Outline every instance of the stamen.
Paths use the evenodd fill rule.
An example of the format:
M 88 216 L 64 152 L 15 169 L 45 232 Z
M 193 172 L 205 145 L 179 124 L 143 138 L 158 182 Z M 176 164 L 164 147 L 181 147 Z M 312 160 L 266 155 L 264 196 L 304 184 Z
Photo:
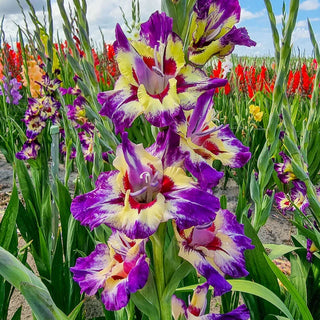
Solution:
M 206 41 L 209 42 L 209 41 L 213 41 L 216 36 L 221 32 L 222 26 L 221 24 L 215 31 L 211 33 L 206 37 Z
M 219 125 L 221 126 L 214 127 L 210 129 L 200 132 L 195 133 L 196 136 L 204 136 L 212 133 L 219 130 L 223 127 L 223 125 Z
M 144 186 L 144 187 L 134 192 L 130 192 L 130 195 L 134 197 L 137 196 L 141 195 L 142 194 L 147 191 L 148 187 L 149 186 Z
M 156 74 L 162 77 L 164 77 L 164 74 L 163 73 L 158 67 L 154 66 L 153 65 L 152 69 Z
M 143 177 L 145 181 L 148 185 L 151 181 L 151 176 L 149 172 L 145 171 L 146 172 L 142 172 L 139 177 L 141 178 L 139 179 L 143 179 Z

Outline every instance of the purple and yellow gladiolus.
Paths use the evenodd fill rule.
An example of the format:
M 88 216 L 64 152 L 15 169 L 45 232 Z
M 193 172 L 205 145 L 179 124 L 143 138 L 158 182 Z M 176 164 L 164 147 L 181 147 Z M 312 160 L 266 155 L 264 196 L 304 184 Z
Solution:
M 92 229 L 104 223 L 114 229 L 121 231 L 132 239 L 149 237 L 156 231 L 160 223 L 174 218 L 179 228 L 189 228 L 195 225 L 204 224 L 213 220 L 220 206 L 219 201 L 214 195 L 201 189 L 193 179 L 187 176 L 182 168 L 173 166 L 169 167 L 164 167 L 160 158 L 154 156 L 146 151 L 141 144 L 136 145 L 129 141 L 127 133 L 123 133 L 122 144 L 118 146 L 115 159 L 113 165 L 117 170 L 102 173 L 96 182 L 96 188 L 89 193 L 77 196 L 71 204 L 71 211 L 74 217 L 84 225 L 88 225 Z
M 172 313 L 174 320 L 178 320 L 182 319 L 189 320 L 232 320 L 245 320 L 249 319 L 250 315 L 249 311 L 244 304 L 240 306 L 234 310 L 225 314 L 205 314 L 206 309 L 207 305 L 207 294 L 209 286 L 207 282 L 206 282 L 195 289 L 192 297 L 187 307 L 184 301 L 178 298 L 174 294 L 172 297 Z
M 85 292 L 89 296 L 96 294 L 98 290 L 102 288 L 101 299 L 107 309 L 112 311 L 121 309 L 127 305 L 131 294 L 144 287 L 147 281 L 149 272 L 149 262 L 145 252 L 145 240 L 132 240 L 128 238 L 123 234 L 116 232 L 109 237 L 108 244 L 98 244 L 93 252 L 89 256 L 78 258 L 75 266 L 70 269 L 74 275 L 74 279 L 79 285 L 81 289 L 81 293 Z
M 192 102 L 198 98 L 202 92 L 227 84 L 225 79 L 211 79 L 201 70 L 185 64 L 182 40 L 172 31 L 172 20 L 164 13 L 154 12 L 149 20 L 141 25 L 140 39 L 130 42 L 127 38 L 119 25 L 116 26 L 116 40 L 114 45 L 116 52 L 116 59 L 119 65 L 120 77 L 116 82 L 114 90 L 98 93 L 98 100 L 102 107 L 99 114 L 111 118 L 115 126 L 116 133 L 122 132 L 125 128 L 130 126 L 139 115 L 144 114 L 147 120 L 156 127 L 165 127 L 177 120 L 183 119 L 183 109 L 190 109 Z
M 191 263 L 197 270 L 200 274 L 206 278 L 209 285 L 213 286 L 214 290 L 214 296 L 219 296 L 231 290 L 231 285 L 225 280 L 224 276 L 228 275 L 235 278 L 247 276 L 248 272 L 245 268 L 244 250 L 254 248 L 250 243 L 251 240 L 244 235 L 243 225 L 238 223 L 235 216 L 227 210 L 219 210 L 214 221 L 202 226 L 200 225 L 186 229 L 175 227 L 175 233 L 180 249 L 179 256 Z
M 234 25 L 239 22 L 241 10 L 238 0 L 231 0 L 227 1 L 219 0 L 197 0 L 194 6 L 191 18 L 190 28 L 188 41 L 189 45 L 188 55 L 190 62 L 196 65 L 203 65 L 214 55 L 221 58 L 230 54 L 234 49 L 235 45 L 243 45 L 248 47 L 257 45 L 253 40 L 251 40 L 245 28 L 236 28 Z
M 220 160 L 224 166 L 228 166 L 232 168 L 239 168 L 245 165 L 251 157 L 248 147 L 244 146 L 235 136 L 230 129 L 228 125 L 217 125 L 212 121 L 214 110 L 212 109 L 213 103 L 212 96 L 212 92 L 208 91 L 200 96 L 193 111 L 186 112 L 186 120 L 178 125 L 176 130 L 180 136 L 180 150 L 186 154 L 185 161 L 185 168 L 189 171 L 196 177 L 203 188 L 216 186 L 221 178 L 223 174 L 215 170 L 212 166 L 213 160 Z

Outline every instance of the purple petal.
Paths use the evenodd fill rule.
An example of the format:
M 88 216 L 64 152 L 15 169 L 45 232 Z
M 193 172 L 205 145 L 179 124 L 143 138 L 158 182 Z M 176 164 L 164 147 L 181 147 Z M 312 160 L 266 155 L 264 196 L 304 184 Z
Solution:
M 114 311 L 119 310 L 127 305 L 129 301 L 130 295 L 128 291 L 127 290 L 127 286 L 126 282 L 120 282 L 119 284 L 110 290 L 104 290 L 101 294 L 101 300 L 107 310 L 109 310 Z
M 230 291 L 232 287 L 219 272 L 215 269 L 204 259 L 203 258 L 201 262 L 199 261 L 195 266 L 197 270 L 201 275 L 207 279 L 208 284 L 212 286 L 214 289 L 214 296 L 220 296 L 224 294 L 225 293 Z
M 38 153 L 40 149 L 40 144 L 35 140 L 27 140 L 24 144 L 21 150 L 21 151 L 16 153 L 16 158 L 20 160 L 23 160 L 36 159 L 38 155 Z
M 233 27 L 226 35 L 221 38 L 221 44 L 224 46 L 230 45 L 234 47 L 236 45 L 241 45 L 249 47 L 257 45 L 255 41 L 251 40 L 246 29 L 247 28 L 239 28 Z M 228 52 L 228 54 L 230 53 L 232 52 Z
M 109 264 L 110 256 L 110 252 L 108 246 L 105 244 L 98 244 L 95 249 L 90 255 L 86 257 L 82 257 L 78 258 L 74 267 L 70 268 L 70 271 L 74 273 L 73 279 L 78 282 L 81 289 L 81 293 L 84 292 L 90 295 L 94 295 L 98 290 L 98 289 L 102 288 L 105 281 L 105 277 L 99 276 L 98 272 L 103 269 Z
M 159 42 L 164 43 L 166 42 L 168 37 L 172 32 L 173 18 L 169 17 L 163 12 L 160 13 L 157 11 L 152 14 L 147 22 L 141 24 L 140 35 L 143 40 L 151 47 L 155 47 L 159 45 Z
M 229 17 L 234 16 L 235 16 L 236 20 L 236 22 L 239 22 L 241 9 L 239 5 L 239 1 L 237 0 L 229 0 L 227 4 L 224 0 L 197 0 L 194 7 L 194 11 L 196 12 L 199 19 L 207 19 L 208 17 L 210 6 L 214 4 L 218 9 L 221 9 L 216 13 L 217 17 L 219 14 L 220 18 L 216 21 L 218 22 L 211 27 L 215 29 L 224 23 Z
M 180 145 L 180 136 L 173 131 L 170 127 L 167 131 L 160 131 L 157 136 L 156 141 L 153 145 L 148 148 L 148 152 L 154 156 L 162 159 L 163 169 L 171 166 L 180 166 L 182 163 L 186 155 L 186 153 L 181 150 Z
M 73 199 L 70 210 L 74 217 L 76 219 L 80 221 L 82 225 L 88 225 L 91 230 L 96 227 L 107 221 L 109 216 L 119 212 L 124 203 L 124 199 L 123 195 L 115 190 L 112 182 L 118 173 L 117 171 L 110 171 L 101 173 L 96 183 L 96 189 L 83 195 L 80 195 Z
M 248 320 L 250 317 L 250 313 L 246 306 L 244 305 L 245 304 L 241 305 L 237 308 L 227 313 L 223 314 L 210 314 L 203 317 L 202 320 Z
M 195 177 L 196 177 L 201 188 L 205 190 L 210 189 L 218 185 L 220 180 L 223 176 L 223 172 L 218 171 L 207 163 L 205 160 L 196 162 L 191 160 L 189 156 L 186 156 L 184 164 L 186 169 Z
M 149 266 L 147 262 L 146 261 L 146 255 L 142 255 L 136 263 L 136 267 L 132 269 L 128 276 L 128 284 L 127 284 L 129 292 L 133 293 L 144 287 L 147 281 L 149 273 Z
M 251 157 L 251 153 L 249 151 L 249 147 L 244 146 L 241 141 L 237 139 L 229 127 L 228 124 L 217 131 L 217 137 L 224 145 L 226 150 L 223 150 L 221 154 L 221 160 L 224 165 L 228 165 L 232 168 L 239 168 L 245 165 L 249 161 Z M 232 154 L 231 159 L 223 161 L 223 157 L 225 152 Z M 220 155 L 218 154 L 216 159 L 220 159 Z M 214 143 L 214 138 L 213 141 Z
M 198 225 L 205 224 L 211 221 L 215 218 L 216 214 L 220 207 L 220 203 L 218 198 L 207 192 L 195 187 L 190 187 L 188 188 L 178 189 L 170 191 L 171 192 L 164 193 L 165 198 L 170 204 L 169 211 L 175 218 L 177 224 L 179 228 L 184 229 L 190 228 L 192 226 Z
M 207 91 L 201 95 L 197 100 L 196 106 L 192 113 L 189 123 L 188 129 L 187 132 L 187 136 L 191 136 L 194 132 L 195 133 L 199 132 L 202 128 L 206 120 L 206 119 L 209 109 L 211 109 L 213 105 L 213 91 Z
M 114 43 L 114 48 L 116 52 L 121 48 L 121 50 L 125 51 L 129 51 L 131 50 L 131 46 L 127 38 L 119 24 L 117 23 L 115 30 L 116 41 Z
M 143 165 L 140 160 L 139 155 L 136 151 L 135 144 L 132 143 L 128 138 L 128 134 L 129 133 L 125 132 L 122 135 L 122 148 L 124 157 L 126 162 L 128 166 L 128 173 L 130 184 L 134 186 L 142 184 L 141 183 L 141 174 L 150 170 L 150 168 L 145 168 L 147 167 Z
M 135 119 L 142 113 L 142 107 L 140 107 L 140 110 L 137 110 L 138 104 L 137 91 L 133 87 L 129 88 L 124 88 L 120 90 L 113 90 L 99 93 L 97 97 L 98 102 L 103 106 L 99 112 L 101 116 L 108 116 L 113 122 L 115 129 L 116 134 L 123 132 L 125 128 L 130 127 Z
M 174 319 L 174 320 L 178 320 L 182 317 L 184 316 L 186 319 L 187 315 L 186 310 L 187 308 L 185 302 L 181 299 L 178 298 L 174 295 L 173 295 L 171 300 L 172 308 L 172 315 Z

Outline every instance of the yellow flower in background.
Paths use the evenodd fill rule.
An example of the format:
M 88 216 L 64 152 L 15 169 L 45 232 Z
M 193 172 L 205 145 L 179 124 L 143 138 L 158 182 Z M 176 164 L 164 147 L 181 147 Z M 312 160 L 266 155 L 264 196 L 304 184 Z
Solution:
M 249 106 L 249 110 L 250 114 L 252 114 L 254 118 L 255 121 L 257 122 L 261 122 L 263 115 L 263 111 L 260 111 L 260 107 L 258 106 L 256 106 L 252 104 L 252 105 Z

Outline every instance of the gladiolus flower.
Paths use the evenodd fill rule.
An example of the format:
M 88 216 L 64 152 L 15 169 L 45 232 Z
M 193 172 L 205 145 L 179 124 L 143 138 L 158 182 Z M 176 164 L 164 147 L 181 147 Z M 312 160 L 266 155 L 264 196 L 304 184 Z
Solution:
M 93 124 L 88 122 L 81 126 L 82 131 L 78 133 L 78 134 L 80 140 L 82 152 L 84 156 L 84 159 L 90 162 L 93 162 L 94 158 L 94 151 L 93 147 L 94 143 L 94 132 L 95 128 Z
M 306 259 L 310 262 L 312 262 L 312 258 L 314 253 L 320 250 L 316 247 L 316 246 L 314 242 L 311 239 L 307 239 L 307 254 Z
M 302 181 L 294 180 L 293 183 L 294 186 L 292 187 L 290 195 L 286 195 L 284 192 L 280 192 L 275 194 L 275 199 L 277 207 L 284 215 L 286 211 L 294 211 L 297 207 L 301 212 L 305 213 L 307 208 L 309 207 L 309 201 L 307 197 L 307 192 L 305 184 Z
M 237 168 L 241 167 L 247 163 L 251 156 L 249 148 L 243 145 L 234 135 L 228 126 L 218 126 L 213 122 L 212 95 L 210 92 L 205 93 L 198 99 L 195 107 L 191 114 L 187 114 L 186 121 L 177 126 L 177 131 L 181 138 L 180 142 L 181 150 L 187 154 L 185 161 L 185 166 L 199 181 L 202 187 L 211 187 L 217 185 L 222 174 L 211 167 L 214 160 L 220 160 L 223 165 L 233 168 Z
M 37 62 L 33 59 L 29 59 L 27 63 L 28 70 L 24 70 L 24 66 L 22 67 L 23 71 L 22 73 L 23 77 L 23 85 L 26 87 L 28 84 L 25 74 L 27 71 L 29 78 L 30 84 L 30 88 L 31 96 L 34 97 L 39 96 L 40 92 L 41 85 L 38 83 L 40 83 L 45 72 L 40 68 Z
M 234 25 L 240 21 L 240 11 L 241 11 L 238 0 L 231 0 L 227 1 L 219 0 L 196 0 L 192 14 L 189 35 L 189 60 L 196 65 L 203 65 L 214 55 L 221 57 L 229 55 L 234 49 L 235 45 L 243 45 L 248 47 L 257 45 L 256 43 L 249 38 L 246 28 L 241 28 L 237 29 Z
M 176 238 L 180 247 L 179 256 L 191 263 L 196 268 L 199 273 L 207 279 L 208 284 L 214 287 L 214 296 L 219 296 L 231 290 L 231 285 L 225 280 L 224 275 L 228 275 L 232 277 L 245 277 L 248 273 L 245 268 L 244 250 L 254 248 L 250 243 L 251 240 L 244 235 L 243 225 L 238 223 L 235 216 L 227 210 L 219 210 L 214 221 L 202 226 L 200 225 L 186 229 L 182 229 L 178 227 L 174 227 Z
M 198 98 L 202 92 L 227 84 L 225 79 L 210 79 L 201 70 L 185 64 L 182 40 L 172 32 L 172 20 L 163 13 L 155 12 L 146 23 L 141 24 L 140 41 L 129 41 L 118 24 L 116 28 L 116 40 L 115 44 L 116 56 L 121 76 L 116 82 L 114 90 L 98 93 L 98 100 L 102 107 L 100 114 L 107 116 L 113 120 L 116 133 L 122 132 L 125 128 L 130 126 L 139 115 L 144 114 L 147 120 L 153 125 L 159 127 L 164 127 L 169 125 L 177 119 L 183 119 L 183 109 L 190 109 L 192 102 Z
M 17 153 L 16 154 L 16 158 L 20 160 L 23 160 L 36 159 L 38 155 L 38 151 L 40 150 L 40 144 L 35 140 L 27 140 L 24 144 L 21 150 Z
M 103 288 L 101 295 L 101 299 L 107 310 L 115 311 L 124 307 L 129 303 L 130 294 L 144 287 L 148 278 L 149 268 L 148 261 L 145 251 L 145 240 L 132 240 L 120 233 L 113 233 L 108 240 L 108 246 L 105 244 L 98 244 L 93 252 L 89 256 L 78 258 L 75 266 L 69 269 L 74 273 L 74 280 L 79 283 L 81 289 L 81 293 L 84 292 L 90 296 L 96 294 L 99 288 Z
M 178 298 L 174 294 L 172 297 L 172 313 L 174 320 L 186 319 L 187 320 L 235 320 L 245 320 L 249 319 L 250 315 L 249 311 L 244 304 L 240 306 L 234 310 L 225 314 L 205 314 L 207 303 L 207 294 L 209 286 L 207 282 L 202 285 L 199 285 L 194 291 L 192 298 L 187 307 L 184 301 Z
M 283 163 L 276 163 L 274 164 L 274 168 L 277 173 L 278 177 L 281 181 L 282 182 L 286 184 L 293 180 L 297 179 L 297 178 L 293 172 L 292 163 L 291 165 L 291 160 L 285 153 L 281 151 L 279 154 L 282 158 L 283 159 Z M 305 162 L 304 164 L 304 169 L 306 173 L 307 171 L 307 166 Z
M 4 92 L 3 94 L 2 90 L 0 86 L 0 95 L 5 95 L 6 97 L 6 101 L 7 103 L 11 103 L 15 105 L 18 105 L 20 100 L 22 97 L 22 96 L 19 91 L 19 90 L 21 87 L 21 83 L 17 81 L 17 79 L 16 78 L 12 78 L 9 80 L 5 77 L 3 76 L 2 80 L 3 82 Z
M 75 127 L 79 127 L 79 124 L 83 125 L 83 124 L 87 123 L 88 120 L 86 116 L 85 106 L 86 100 L 82 95 L 78 95 L 73 102 L 73 105 L 67 105 L 68 110 L 67 113 L 67 117 L 74 123 Z
M 129 238 L 147 238 L 156 231 L 160 223 L 175 218 L 180 228 L 188 228 L 194 225 L 207 223 L 213 219 L 220 206 L 219 201 L 215 196 L 200 189 L 190 176 L 189 178 L 180 167 L 168 167 L 164 168 L 161 160 L 144 150 L 142 145 L 136 145 L 129 141 L 128 134 L 124 133 L 122 137 L 122 144 L 118 146 L 115 159 L 113 165 L 117 170 L 102 173 L 96 183 L 96 189 L 86 194 L 76 197 L 71 204 L 71 211 L 74 217 L 84 225 L 88 225 L 92 229 L 103 223 L 126 234 Z

